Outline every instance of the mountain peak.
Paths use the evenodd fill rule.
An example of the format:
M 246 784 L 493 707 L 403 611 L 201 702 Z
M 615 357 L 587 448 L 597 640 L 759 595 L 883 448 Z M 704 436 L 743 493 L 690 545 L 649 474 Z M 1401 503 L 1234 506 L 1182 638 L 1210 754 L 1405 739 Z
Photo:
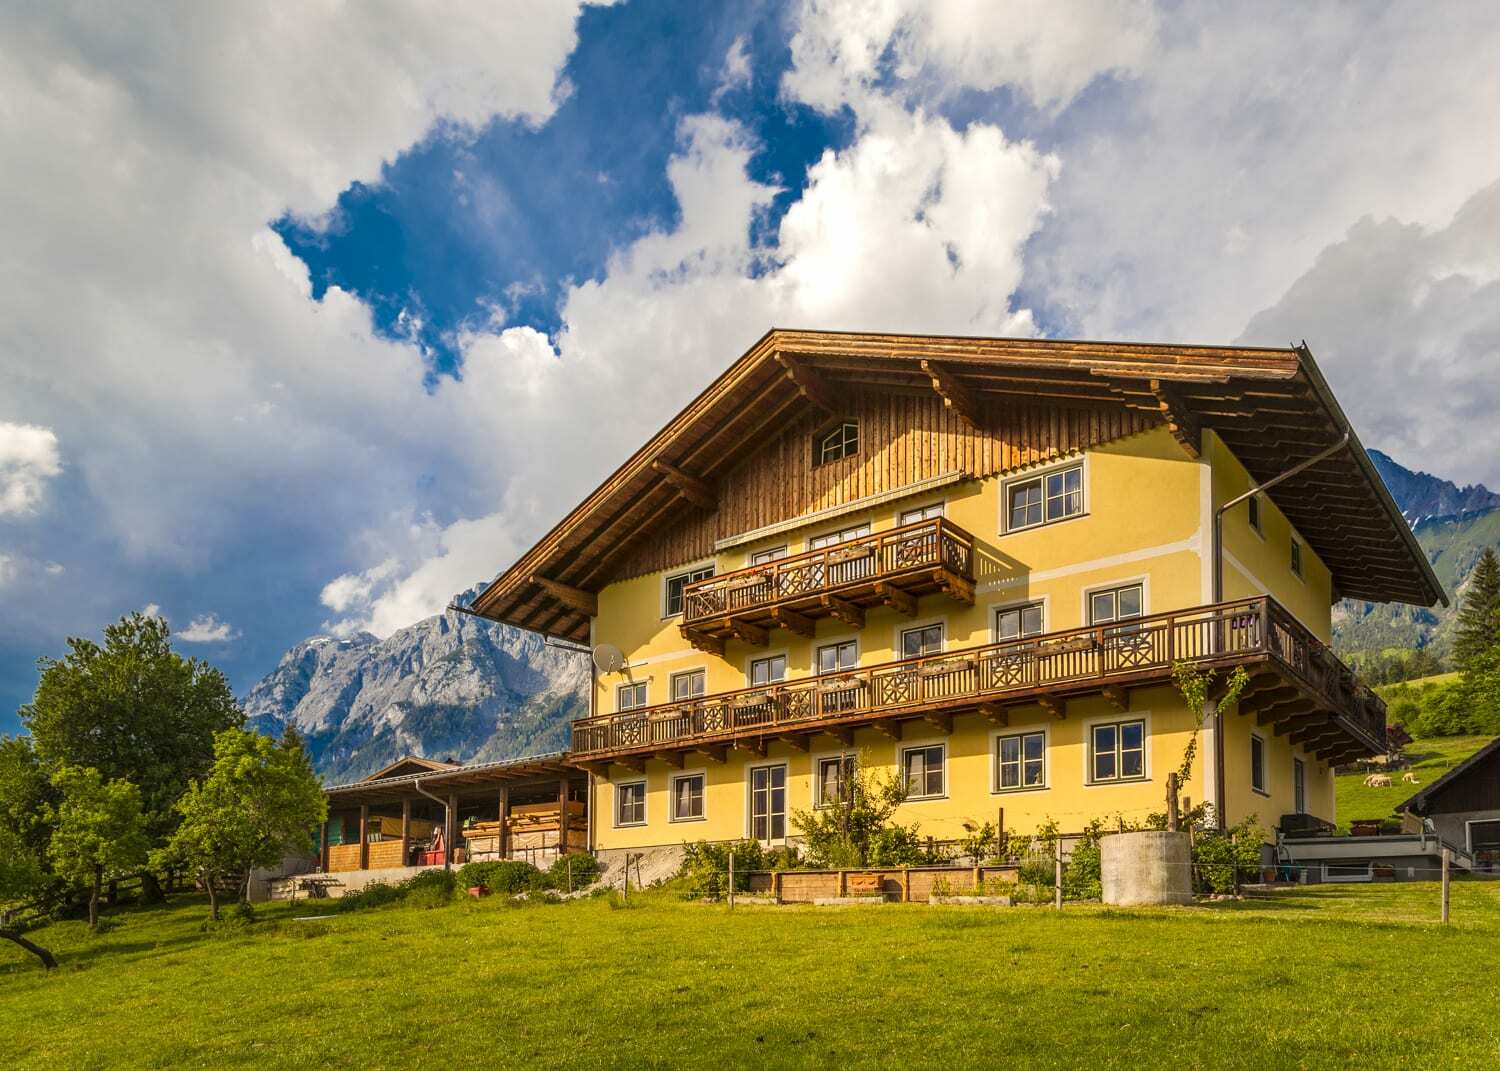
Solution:
M 1408 469 L 1381 451 L 1372 448 L 1368 452 L 1376 468 L 1408 522 L 1414 524 L 1425 518 L 1453 516 L 1474 511 L 1500 507 L 1500 497 L 1481 484 L 1462 486 L 1420 470 Z

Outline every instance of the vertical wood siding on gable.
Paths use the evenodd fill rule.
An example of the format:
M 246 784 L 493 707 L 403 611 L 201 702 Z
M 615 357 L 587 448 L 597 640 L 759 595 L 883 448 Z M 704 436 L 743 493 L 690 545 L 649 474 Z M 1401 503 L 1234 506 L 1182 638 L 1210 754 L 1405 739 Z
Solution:
M 1138 432 L 1154 426 L 1150 416 L 1122 408 L 1082 409 L 1030 403 L 988 404 L 984 431 L 974 432 L 936 397 L 863 390 L 853 392 L 849 415 L 860 424 L 860 450 L 849 459 L 813 466 L 813 436 L 834 423 L 820 414 L 807 415 L 786 425 L 760 449 L 719 481 L 719 509 L 710 515 L 682 501 L 677 512 L 681 519 L 646 538 L 623 559 L 611 580 L 622 580 L 713 556 L 717 540 L 905 487 L 919 481 L 958 471 L 971 479 L 993 476 Z

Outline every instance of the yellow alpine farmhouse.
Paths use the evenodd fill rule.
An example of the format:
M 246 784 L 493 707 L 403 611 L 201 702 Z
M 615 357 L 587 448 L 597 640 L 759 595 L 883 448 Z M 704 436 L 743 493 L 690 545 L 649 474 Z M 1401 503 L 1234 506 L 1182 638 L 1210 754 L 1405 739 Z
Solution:
M 1172 681 L 1176 664 L 1250 674 L 1237 701 L 1209 709 L 1184 797 L 1211 804 L 1221 823 L 1255 814 L 1265 827 L 1334 818 L 1333 766 L 1385 750 L 1384 705 L 1330 652 L 1331 604 L 1341 598 L 1433 605 L 1444 592 L 1307 350 L 770 331 L 474 601 L 476 614 L 590 646 L 594 658 L 591 716 L 574 723 L 566 769 L 587 772 L 588 844 L 602 856 L 711 840 L 797 841 L 793 815 L 837 796 L 854 764 L 897 771 L 909 794 L 894 818 L 941 842 L 963 837 L 965 822 L 997 821 L 1022 834 L 1051 819 L 1066 833 L 1097 819 L 1139 820 L 1165 808 L 1166 781 L 1199 723 Z

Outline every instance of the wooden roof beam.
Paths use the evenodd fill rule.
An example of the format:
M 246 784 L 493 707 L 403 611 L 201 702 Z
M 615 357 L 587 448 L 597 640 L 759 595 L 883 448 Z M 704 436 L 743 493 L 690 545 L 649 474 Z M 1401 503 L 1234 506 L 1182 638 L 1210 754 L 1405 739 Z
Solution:
M 775 359 L 786 371 L 786 376 L 796 387 L 801 396 L 831 416 L 842 416 L 845 406 L 840 404 L 835 393 L 829 385 L 827 381 L 809 367 L 794 360 L 785 354 L 777 352 Z
M 688 473 L 667 461 L 657 459 L 652 462 L 652 469 L 664 477 L 684 499 L 702 508 L 711 511 L 718 509 L 718 496 L 715 486 L 708 481 Z
M 598 605 L 596 593 L 559 582 L 537 574 L 532 574 L 530 579 L 560 603 L 589 617 L 596 617 L 598 613 Z
M 1202 430 L 1197 418 L 1190 410 L 1178 391 L 1174 386 L 1160 379 L 1150 379 L 1150 386 L 1157 403 L 1161 416 L 1168 429 L 1194 460 L 1202 456 Z
M 919 366 L 930 378 L 933 389 L 943 401 L 945 408 L 951 409 L 971 430 L 980 431 L 982 427 L 982 408 L 978 399 L 953 371 L 937 362 L 922 359 Z

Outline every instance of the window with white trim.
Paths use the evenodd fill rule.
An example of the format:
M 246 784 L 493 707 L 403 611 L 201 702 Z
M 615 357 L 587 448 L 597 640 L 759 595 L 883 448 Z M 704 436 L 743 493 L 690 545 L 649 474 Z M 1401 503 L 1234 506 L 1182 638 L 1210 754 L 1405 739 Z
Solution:
M 871 531 L 870 524 L 862 523 L 832 532 L 826 533 L 810 538 L 808 545 L 810 550 L 815 550 L 833 546 L 869 535 Z
M 1089 596 L 1089 623 L 1093 625 L 1114 623 L 1141 617 L 1143 613 L 1143 584 L 1135 583 L 1119 587 L 1091 592 Z
M 684 604 L 684 590 L 687 585 L 714 576 L 714 566 L 708 565 L 668 577 L 665 582 L 665 595 L 664 610 L 665 616 L 674 616 L 682 613 Z
M 822 807 L 844 801 L 855 774 L 857 759 L 853 753 L 819 758 L 817 765 L 816 795 L 815 806 Z
M 1039 602 L 1026 605 L 1000 608 L 995 611 L 995 631 L 997 642 L 1002 642 L 1026 638 L 1042 634 L 1044 630 L 1044 615 L 1043 604 Z
M 822 675 L 835 674 L 856 668 L 858 660 L 857 645 L 854 639 L 821 646 L 817 649 L 817 674 Z
M 922 521 L 937 518 L 944 516 L 944 502 L 939 502 L 920 507 L 913 508 L 900 512 L 898 520 L 898 527 L 918 523 Z
M 784 680 L 786 676 L 787 660 L 785 653 L 752 660 L 749 665 L 748 682 L 751 687 L 763 686 Z
M 936 744 L 902 749 L 902 766 L 909 799 L 942 797 L 945 793 L 946 744 Z
M 1257 734 L 1252 734 L 1250 738 L 1250 754 L 1251 784 L 1254 791 L 1263 794 L 1267 794 L 1266 779 L 1266 748 L 1264 738 Z
M 671 780 L 671 821 L 684 821 L 701 820 L 705 817 L 704 810 L 704 799 L 705 777 L 703 773 L 674 775 Z
M 1263 534 L 1261 515 L 1261 507 L 1259 495 L 1250 497 L 1247 502 L 1248 521 L 1250 528 L 1258 534 Z
M 642 681 L 622 684 L 617 687 L 616 710 L 622 712 L 647 706 L 647 682 Z
M 680 702 L 702 697 L 706 690 L 706 672 L 703 668 L 674 674 L 670 678 L 671 702 Z
M 1090 773 L 1092 782 L 1103 783 L 1145 779 L 1145 720 L 1130 720 L 1092 725 L 1090 732 Z
M 749 559 L 749 566 L 766 564 L 786 557 L 789 549 L 785 544 L 777 547 L 768 548 L 752 553 Z
M 943 625 L 938 623 L 903 630 L 900 634 L 901 659 L 906 659 L 922 657 L 941 653 L 943 644 Z
M 1045 787 L 1045 733 L 1041 731 L 1028 732 L 1002 735 L 996 738 L 996 787 L 998 791 L 1006 791 Z
M 855 455 L 859 449 L 859 431 L 857 422 L 845 421 L 822 434 L 816 441 L 814 453 L 814 464 L 819 465 L 843 459 Z
M 1290 568 L 1292 573 L 1299 577 L 1303 577 L 1303 551 L 1302 544 L 1294 537 L 1290 542 Z
M 1082 463 L 1031 478 L 1013 482 L 1006 486 L 1006 531 L 1015 531 L 1063 520 L 1083 514 Z
M 646 781 L 623 782 L 616 786 L 616 826 L 642 825 L 646 820 Z
M 787 769 L 785 765 L 753 767 L 750 772 L 751 784 L 750 788 L 751 838 L 763 842 L 783 840 L 786 834 L 786 789 Z

